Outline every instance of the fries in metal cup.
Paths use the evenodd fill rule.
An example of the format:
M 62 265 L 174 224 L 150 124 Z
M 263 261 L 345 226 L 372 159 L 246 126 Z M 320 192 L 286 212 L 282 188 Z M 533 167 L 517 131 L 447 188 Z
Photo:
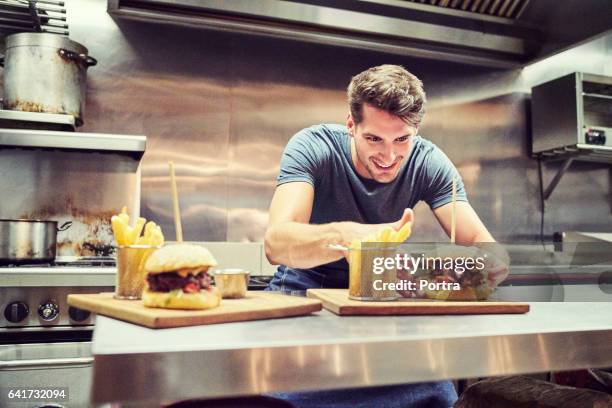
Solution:
M 140 217 L 136 219 L 133 226 L 129 225 L 130 219 L 125 206 L 120 213 L 111 218 L 112 229 L 117 243 L 117 273 L 115 298 L 122 299 L 140 299 L 144 286 L 146 274 L 144 266 L 148 257 L 155 250 L 162 247 L 164 243 L 164 237 L 160 227 L 153 222 Z
M 397 272 L 394 268 L 386 269 L 380 274 L 376 274 L 373 269 L 374 259 L 380 257 L 386 258 L 394 256 L 398 246 L 411 235 L 411 223 L 407 222 L 398 232 L 387 226 L 376 234 L 360 240 L 354 240 L 349 247 L 349 298 L 355 300 L 380 301 L 388 301 L 395 300 L 400 296 L 395 290 L 385 289 L 383 284 L 393 283 L 397 282 Z M 375 285 L 376 280 L 381 281 Z

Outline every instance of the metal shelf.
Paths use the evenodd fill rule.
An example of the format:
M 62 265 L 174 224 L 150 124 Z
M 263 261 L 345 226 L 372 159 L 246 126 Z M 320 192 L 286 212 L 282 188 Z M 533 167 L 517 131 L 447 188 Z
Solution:
M 578 144 L 571 146 L 566 146 L 562 148 L 552 149 L 532 155 L 533 157 L 543 161 L 564 161 L 548 186 L 544 189 L 544 200 L 548 199 L 566 172 L 574 161 L 581 161 L 612 164 L 612 147 L 606 146 L 591 145 L 585 144 Z
M 0 32 L 8 35 L 21 32 L 38 32 L 58 34 L 67 36 L 69 34 L 68 27 L 66 23 L 66 10 L 64 1 L 58 0 L 0 0 Z
M 607 99 L 612 100 L 612 95 L 599 94 L 593 93 L 589 93 L 583 92 L 582 94 L 583 96 L 596 98 Z
M 567 146 L 560 148 L 553 149 L 533 154 L 532 157 L 544 160 L 545 161 L 565 160 L 570 158 L 574 160 L 595 162 L 612 164 L 612 146 L 582 144 L 577 144 L 575 145 Z
M 579 72 L 575 72 L 532 88 L 531 104 L 532 114 L 532 157 L 537 158 L 540 162 L 563 161 L 550 183 L 543 191 L 543 199 L 548 199 L 565 173 L 571 166 L 574 161 L 601 163 L 608 165 L 612 175 L 612 137 L 612 77 Z
M 33 112 L 17 111 L 0 109 L 0 128 L 21 129 L 57 130 L 74 131 L 76 125 L 74 115 L 49 113 Z
M 146 145 L 146 136 L 121 135 L 92 133 L 81 133 L 69 132 L 11 129 L 0 129 L 0 147 L 23 148 L 35 148 L 90 151 L 105 153 L 114 152 L 130 154 L 139 160 L 144 153 Z

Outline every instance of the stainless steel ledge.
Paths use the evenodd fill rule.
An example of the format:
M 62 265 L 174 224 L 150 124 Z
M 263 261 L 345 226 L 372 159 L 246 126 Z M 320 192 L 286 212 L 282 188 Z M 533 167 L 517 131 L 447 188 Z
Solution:
M 326 311 L 305 317 L 168 329 L 152 330 L 101 316 L 97 317 L 94 339 L 94 375 L 93 402 L 154 401 L 188 398 L 205 398 L 289 391 L 356 387 L 561 370 L 612 366 L 612 303 L 585 303 L 533 303 L 530 312 L 524 315 L 338 317 Z
M 27 122 L 64 125 L 74 130 L 75 126 L 75 117 L 71 115 L 63 114 L 32 112 L 0 109 L 0 120 L 4 121 Z
M 115 152 L 131 154 L 139 158 L 143 155 L 146 147 L 146 136 L 141 136 L 69 132 L 11 129 L 0 129 L 0 147 L 13 147 L 34 148 L 53 149 L 82 150 L 102 152 Z
M 60 268 L 38 267 L 4 267 L 0 269 L 0 288 L 23 287 L 40 287 L 42 281 L 45 285 L 54 287 L 95 286 L 99 289 L 103 286 L 112 287 L 115 285 L 116 273 L 116 267 L 68 267 Z

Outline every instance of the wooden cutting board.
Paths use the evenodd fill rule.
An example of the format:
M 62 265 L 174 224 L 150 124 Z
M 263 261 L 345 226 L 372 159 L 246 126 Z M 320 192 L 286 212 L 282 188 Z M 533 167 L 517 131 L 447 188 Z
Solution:
M 255 320 L 304 315 L 319 311 L 323 308 L 320 300 L 284 295 L 276 293 L 260 291 L 247 292 L 246 298 L 240 299 L 223 299 L 218 307 L 206 310 L 184 310 L 153 308 L 144 307 L 141 300 L 118 300 L 113 298 L 113 293 L 87 294 L 68 294 L 68 304 L 78 308 L 152 328 L 165 328 Z
M 413 299 L 401 298 L 396 301 L 385 302 L 359 301 L 348 299 L 348 289 L 308 289 L 307 297 L 321 300 L 325 308 L 338 315 L 428 315 L 451 314 L 521 314 L 529 311 L 529 303 L 491 301 L 439 301 L 424 299 Z

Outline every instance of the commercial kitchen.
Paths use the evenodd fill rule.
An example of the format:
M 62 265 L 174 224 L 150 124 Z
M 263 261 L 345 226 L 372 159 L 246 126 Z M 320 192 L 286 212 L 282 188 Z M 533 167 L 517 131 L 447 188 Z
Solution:
M 290 406 L 263 396 L 273 393 L 341 390 L 451 380 L 459 396 L 482 380 L 513 379 L 589 391 L 572 406 L 595 406 L 612 394 L 612 92 L 612 8 L 606 0 L 566 1 L 562 9 L 555 0 L 252 0 L 222 2 L 211 0 L 0 0 L 3 102 L 0 122 L 0 407 L 150 407 L 192 400 L 192 406 Z M 209 249 L 220 267 L 250 271 L 249 294 L 260 297 L 278 267 L 267 259 L 263 241 L 282 154 L 289 139 L 300 130 L 321 123 L 345 124 L 348 111 L 346 89 L 352 75 L 381 64 L 400 64 L 423 81 L 427 96 L 426 113 L 418 135 L 436 144 L 457 167 L 473 208 L 510 257 L 509 274 L 496 290 L 494 300 L 526 306 L 521 312 L 422 312 L 416 315 L 377 312 L 349 316 L 301 293 L 265 294 L 312 308 L 286 317 L 270 314 L 256 320 L 157 326 L 69 305 L 67 296 L 115 292 L 117 245 L 110 219 L 125 206 L 131 220 L 141 217 L 159 224 L 168 244 L 183 240 Z M 423 201 L 414 208 L 414 223 L 408 243 L 447 243 L 449 238 Z M 10 389 L 66 389 L 67 398 L 10 398 Z M 28 232 L 39 248 L 15 257 L 15 234 Z M 174 164 L 182 230 L 178 235 L 168 161 Z M 574 380 L 589 378 L 591 387 Z M 512 390 L 521 401 L 520 387 Z

